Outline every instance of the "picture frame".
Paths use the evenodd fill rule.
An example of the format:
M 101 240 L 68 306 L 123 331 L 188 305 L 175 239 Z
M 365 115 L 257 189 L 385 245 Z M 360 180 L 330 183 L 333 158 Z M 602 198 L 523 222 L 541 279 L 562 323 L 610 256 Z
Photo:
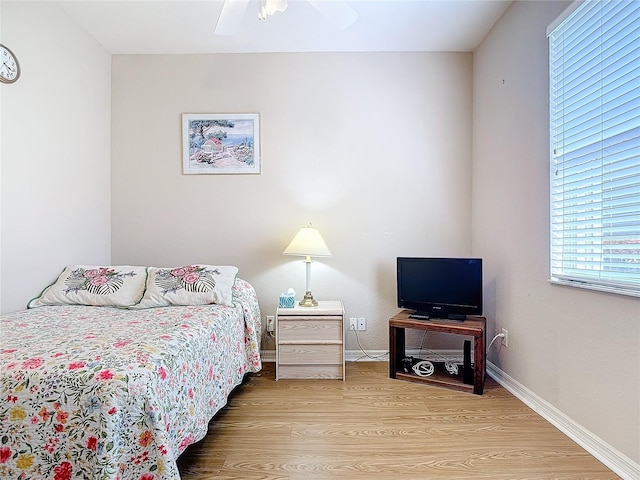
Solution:
M 261 170 L 260 153 L 260 139 L 259 114 L 255 113 L 243 114 L 206 114 L 184 113 L 182 117 L 183 155 L 183 174 L 260 174 Z

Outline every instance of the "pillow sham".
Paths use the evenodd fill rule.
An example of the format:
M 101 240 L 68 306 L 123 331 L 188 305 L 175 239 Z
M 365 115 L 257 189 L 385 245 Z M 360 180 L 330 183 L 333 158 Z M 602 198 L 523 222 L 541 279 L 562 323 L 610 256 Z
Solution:
M 145 292 L 141 302 L 133 306 L 133 308 L 146 308 L 175 305 L 201 305 L 208 304 L 233 305 L 232 290 L 239 269 L 234 266 L 188 265 L 183 267 L 167 268 L 149 267 Z
M 78 305 L 124 307 L 129 307 L 139 302 L 143 297 L 147 276 L 146 267 L 136 266 L 106 266 L 70 265 L 65 268 L 54 283 L 45 288 L 39 296 L 31 300 L 26 307 L 30 308 L 48 305 Z

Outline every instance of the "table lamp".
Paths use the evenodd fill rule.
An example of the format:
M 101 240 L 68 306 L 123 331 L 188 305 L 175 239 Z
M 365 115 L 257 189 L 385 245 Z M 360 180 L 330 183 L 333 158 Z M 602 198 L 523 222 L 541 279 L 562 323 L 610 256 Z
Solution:
M 307 307 L 313 307 L 319 304 L 313 297 L 311 291 L 311 256 L 322 257 L 331 257 L 332 255 L 325 242 L 317 229 L 310 226 L 299 229 L 300 230 L 286 248 L 282 254 L 291 255 L 304 256 L 306 265 L 306 292 L 303 299 L 299 303 L 300 306 Z

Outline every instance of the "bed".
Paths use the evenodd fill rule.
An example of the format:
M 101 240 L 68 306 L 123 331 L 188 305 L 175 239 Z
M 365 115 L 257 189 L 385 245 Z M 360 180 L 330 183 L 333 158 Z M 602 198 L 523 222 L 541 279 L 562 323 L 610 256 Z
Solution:
M 0 479 L 174 480 L 180 478 L 175 460 L 188 446 L 204 437 L 210 420 L 226 403 L 228 396 L 247 373 L 260 371 L 259 341 L 261 332 L 260 313 L 255 291 L 251 285 L 230 272 L 226 288 L 218 267 L 188 266 L 178 281 L 166 272 L 178 270 L 137 266 L 134 274 L 121 267 L 72 266 L 65 269 L 56 282 L 29 304 L 31 308 L 0 317 Z M 92 282 L 77 278 L 99 268 L 111 273 L 110 278 Z M 138 283 L 124 299 L 122 293 L 131 278 Z M 215 283 L 216 303 L 211 303 L 211 291 L 206 290 Z M 187 276 L 189 268 L 197 270 L 199 281 Z M 121 276 L 120 287 L 114 286 L 117 274 Z

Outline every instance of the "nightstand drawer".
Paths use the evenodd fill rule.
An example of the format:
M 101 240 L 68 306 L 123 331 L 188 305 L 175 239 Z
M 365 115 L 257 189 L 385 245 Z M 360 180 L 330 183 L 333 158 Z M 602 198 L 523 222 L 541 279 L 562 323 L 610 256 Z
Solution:
M 343 364 L 338 365 L 279 365 L 279 379 L 340 379 L 344 380 L 343 373 Z
M 310 364 L 323 365 L 337 364 L 342 365 L 343 355 L 343 344 L 280 344 L 278 351 L 278 361 L 280 365 L 306 365 Z
M 316 341 L 329 340 L 342 341 L 342 317 L 333 317 L 324 317 L 321 319 L 310 317 L 306 318 L 294 317 L 279 317 L 277 334 L 278 342 L 301 341 Z

